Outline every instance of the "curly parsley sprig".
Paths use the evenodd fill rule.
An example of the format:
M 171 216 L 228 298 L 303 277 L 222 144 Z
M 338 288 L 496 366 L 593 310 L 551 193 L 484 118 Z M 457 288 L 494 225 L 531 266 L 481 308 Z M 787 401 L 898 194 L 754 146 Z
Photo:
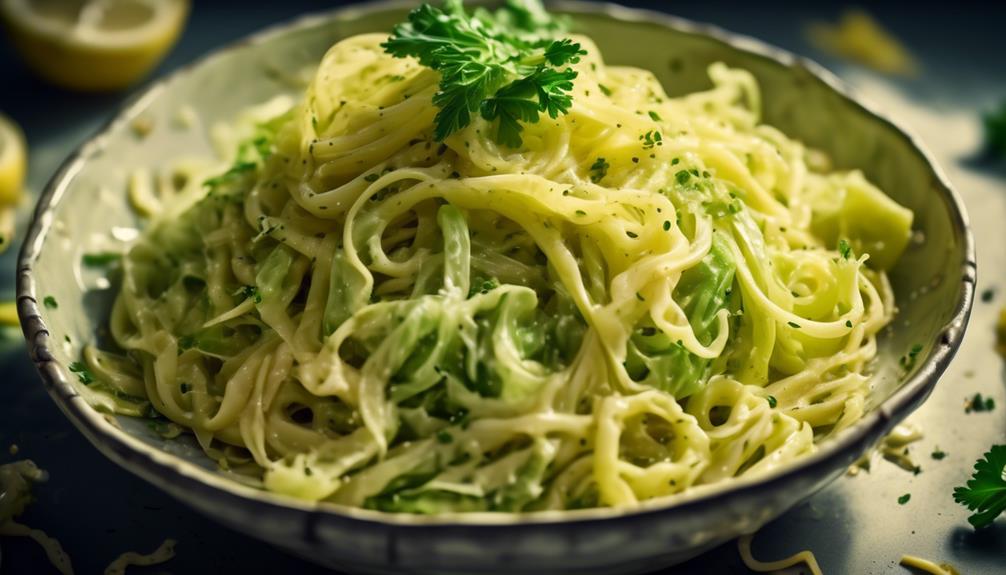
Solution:
M 984 455 L 984 459 L 976 461 L 973 475 L 966 485 L 954 488 L 954 500 L 974 512 L 967 520 L 977 529 L 991 525 L 999 515 L 1006 511 L 1006 445 L 995 445 Z
M 538 0 L 511 0 L 494 14 L 481 9 L 474 17 L 467 14 L 460 0 L 445 0 L 442 9 L 424 3 L 410 13 L 407 22 L 397 25 L 383 46 L 385 51 L 399 58 L 414 57 L 423 65 L 441 73 L 441 81 L 432 102 L 440 109 L 435 119 L 434 137 L 440 141 L 469 125 L 476 113 L 495 125 L 494 140 L 500 144 L 515 148 L 522 144 L 522 123 L 537 123 L 542 112 L 554 119 L 568 112 L 572 102 L 569 94 L 578 73 L 566 65 L 577 63 L 586 52 L 578 44 L 568 39 L 555 39 L 550 36 L 562 28 L 561 23 L 550 18 Z

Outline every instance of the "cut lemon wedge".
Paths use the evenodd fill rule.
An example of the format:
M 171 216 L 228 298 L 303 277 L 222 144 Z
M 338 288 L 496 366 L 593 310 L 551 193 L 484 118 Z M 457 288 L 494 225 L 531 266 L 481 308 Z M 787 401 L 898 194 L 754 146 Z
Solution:
M 104 91 L 122 89 L 137 81 L 157 65 L 176 40 L 182 28 L 189 9 L 189 0 L 0 0 L 0 17 L 12 42 L 26 62 L 40 75 L 54 84 L 73 89 L 88 91 Z
M 25 138 L 19 127 L 11 120 L 0 112 L 0 206 L 7 206 L 15 204 L 20 200 L 25 177 L 27 163 Z
M 12 121 L 0 112 L 0 252 L 5 251 L 13 239 L 14 231 L 16 205 L 22 197 L 27 164 L 27 157 L 25 140 L 22 130 Z

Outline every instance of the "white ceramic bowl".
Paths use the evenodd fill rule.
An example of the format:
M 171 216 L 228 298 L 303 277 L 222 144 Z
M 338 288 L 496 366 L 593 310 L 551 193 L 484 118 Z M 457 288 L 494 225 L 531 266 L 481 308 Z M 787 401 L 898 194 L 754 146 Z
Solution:
M 891 275 L 901 311 L 882 342 L 870 411 L 859 423 L 821 446 L 818 452 L 766 476 L 731 482 L 714 491 L 670 502 L 653 502 L 637 509 L 599 509 L 523 515 L 495 514 L 431 516 L 392 515 L 300 501 L 257 490 L 225 478 L 189 439 L 163 440 L 140 421 L 97 413 L 78 395 L 67 365 L 81 355 L 81 345 L 103 331 L 111 299 L 110 291 L 85 291 L 88 271 L 79 269 L 81 251 L 92 237 L 138 224 L 125 197 L 126 179 L 131 168 L 164 166 L 179 156 L 211 152 L 206 131 L 172 128 L 178 109 L 187 104 L 197 111 L 203 126 L 232 118 L 235 111 L 291 89 L 268 68 L 297 69 L 317 62 L 332 42 L 357 33 L 384 31 L 403 19 L 408 4 L 386 3 L 347 7 L 271 29 L 209 56 L 153 85 L 66 161 L 42 196 L 18 265 L 18 306 L 29 350 L 52 397 L 83 434 L 108 457 L 187 504 L 233 528 L 343 571 L 382 573 L 633 573 L 673 564 L 738 535 L 754 531 L 827 484 L 895 424 L 925 400 L 960 343 L 971 306 L 975 280 L 974 248 L 962 202 L 918 143 L 898 127 L 852 97 L 838 81 L 816 65 L 756 41 L 661 14 L 609 5 L 566 2 L 554 6 L 574 15 L 577 28 L 593 37 L 609 62 L 651 68 L 674 95 L 706 87 L 706 67 L 716 60 L 751 70 L 764 88 L 765 121 L 828 153 L 838 167 L 856 167 L 916 215 L 916 228 L 925 241 L 913 244 Z M 926 346 L 912 374 L 903 375 L 896 360 L 917 342 Z M 130 127 L 138 116 L 153 123 L 153 132 L 140 140 Z M 58 310 L 40 305 L 45 295 L 57 298 Z

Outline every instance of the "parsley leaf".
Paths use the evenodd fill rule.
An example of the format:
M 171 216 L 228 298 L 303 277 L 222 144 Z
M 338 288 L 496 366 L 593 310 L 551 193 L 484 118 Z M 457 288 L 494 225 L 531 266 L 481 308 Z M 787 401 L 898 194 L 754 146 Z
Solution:
M 955 487 L 954 492 L 954 500 L 974 512 L 967 520 L 977 529 L 991 525 L 997 516 L 1006 511 L 1006 479 L 1003 475 L 1006 470 L 1006 445 L 995 445 L 974 465 L 974 474 L 965 486 Z
M 73 362 L 68 366 L 70 371 L 76 374 L 81 384 L 89 385 L 95 381 L 95 377 L 82 362 Z
M 847 240 L 843 238 L 839 240 L 838 245 L 838 250 L 843 259 L 850 260 L 853 256 L 853 251 L 850 245 Z
M 997 109 L 992 111 L 984 116 L 984 123 L 986 146 L 990 152 L 1001 157 L 1006 158 L 1006 100 L 1003 100 Z
M 602 157 L 598 157 L 589 169 L 591 173 L 590 178 L 592 182 L 596 183 L 601 181 L 607 174 L 610 164 Z
M 474 17 L 467 14 L 460 0 L 445 0 L 442 9 L 424 3 L 410 13 L 407 22 L 397 25 L 383 46 L 386 52 L 398 58 L 414 57 L 423 65 L 439 72 L 441 76 L 438 92 L 433 96 L 433 103 L 440 109 L 435 119 L 434 137 L 440 141 L 469 125 L 477 112 L 487 121 L 496 122 L 494 139 L 502 145 L 516 148 L 522 144 L 522 123 L 536 123 L 543 111 L 553 119 L 568 112 L 571 102 L 570 91 L 577 73 L 570 68 L 560 69 L 565 65 L 577 63 L 585 51 L 569 39 L 554 40 L 548 36 L 562 27 L 553 22 L 537 0 L 512 0 L 494 14 L 481 10 Z
M 103 267 L 112 265 L 120 261 L 122 257 L 122 253 L 110 252 L 99 252 L 97 253 L 86 253 L 82 255 L 82 265 L 89 267 Z

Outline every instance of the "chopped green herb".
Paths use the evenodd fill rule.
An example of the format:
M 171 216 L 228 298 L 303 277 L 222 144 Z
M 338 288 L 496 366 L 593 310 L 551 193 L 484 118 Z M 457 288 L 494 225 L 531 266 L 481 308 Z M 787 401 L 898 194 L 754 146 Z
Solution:
M 397 58 L 414 57 L 423 65 L 440 73 L 439 89 L 432 102 L 440 109 L 435 118 L 434 137 L 440 141 L 471 124 L 473 114 L 479 113 L 486 121 L 496 122 L 495 141 L 514 149 L 522 144 L 522 123 L 537 123 L 542 111 L 554 119 L 568 112 L 571 105 L 571 92 L 577 73 L 566 65 L 577 63 L 586 52 L 569 39 L 551 39 L 550 34 L 559 28 L 536 1 L 535 10 L 510 4 L 493 14 L 483 10 L 475 17 L 467 15 L 461 0 L 450 0 L 441 9 L 424 3 L 410 13 L 407 22 L 397 25 L 382 48 Z M 536 15 L 532 18 L 519 17 L 517 8 Z
M 254 303 L 258 304 L 262 302 L 262 297 L 257 287 L 255 286 L 249 286 L 245 285 L 239 290 L 238 295 L 242 296 L 244 299 L 253 298 Z
M 981 393 L 977 393 L 973 396 L 965 401 L 965 413 L 978 412 L 989 412 L 995 409 L 995 402 L 993 398 L 983 397 Z
M 43 298 L 43 304 L 46 308 L 51 309 L 58 309 L 58 301 L 52 296 L 50 295 Z
M 1006 445 L 993 445 L 983 458 L 976 462 L 972 478 L 964 486 L 956 487 L 953 494 L 955 501 L 967 507 L 973 514 L 967 519 L 975 529 L 990 526 L 1000 514 L 1006 511 L 1006 455 Z
M 1000 104 L 998 108 L 992 111 L 984 116 L 985 140 L 988 151 L 993 154 L 1001 157 L 1006 158 L 1006 98 Z
M 445 430 L 442 430 L 436 433 L 436 438 L 439 443 L 444 444 L 448 444 L 453 441 L 453 437 L 451 433 Z
M 851 320 L 847 320 L 845 323 L 846 327 L 851 328 L 853 327 L 853 324 Z
M 668 219 L 663 222 L 663 230 L 668 232 L 671 228 L 671 223 Z
M 607 174 L 610 164 L 602 157 L 598 157 L 588 170 L 591 172 L 590 178 L 592 182 L 596 183 L 601 181 Z
M 581 217 L 586 216 L 586 212 L 583 210 L 576 210 L 575 213 L 576 215 Z
M 675 173 L 675 178 L 677 183 L 683 185 L 687 183 L 691 179 L 691 174 L 686 170 L 681 170 Z
M 108 252 L 103 252 L 99 253 L 90 253 L 82 255 L 82 264 L 88 267 L 104 267 L 118 262 L 122 257 L 122 253 Z
M 777 398 L 771 395 L 769 395 L 768 397 L 767 395 L 767 400 L 770 407 L 771 408 L 776 408 L 777 404 Z
M 843 238 L 839 240 L 838 245 L 838 250 L 842 258 L 847 260 L 853 257 L 853 252 L 851 247 L 847 240 Z
M 898 497 L 897 501 L 899 505 L 904 505 L 908 503 L 911 498 L 911 493 L 907 493 Z
M 990 303 L 994 300 L 995 294 L 995 288 L 988 288 L 983 290 L 981 294 L 981 301 L 984 303 Z
M 657 112 L 653 111 L 649 111 L 648 113 L 649 117 L 655 121 L 662 121 L 661 117 Z
M 645 299 L 643 295 L 638 292 L 636 292 L 635 296 L 637 300 L 641 301 L 641 302 L 645 301 Z
M 244 175 L 255 170 L 257 166 L 256 162 L 238 161 L 222 175 L 207 179 L 203 183 L 204 186 L 212 189 L 220 186 L 224 184 L 232 182 Z
M 612 96 L 612 91 L 606 86 L 603 84 L 599 84 L 599 88 L 604 95 L 608 97 Z
M 68 367 L 71 372 L 76 374 L 81 384 L 89 385 L 95 381 L 95 379 L 93 375 L 82 362 L 72 362 Z
M 923 349 L 922 344 L 914 344 L 907 354 L 901 357 L 899 361 L 903 369 L 907 372 L 912 370 L 917 362 L 917 358 Z
M 787 324 L 791 327 L 796 329 L 800 329 L 801 327 L 799 324 L 791 321 L 788 321 Z
M 645 149 L 650 149 L 655 146 L 663 146 L 661 132 L 651 130 L 640 136 L 639 135 L 639 140 L 644 142 L 643 147 Z
M 932 459 L 937 460 L 942 460 L 946 457 L 947 453 L 940 449 L 941 448 L 935 447 L 931 454 Z
M 380 176 L 380 175 L 376 173 L 367 174 L 364 178 L 365 181 L 372 183 L 378 180 Z

